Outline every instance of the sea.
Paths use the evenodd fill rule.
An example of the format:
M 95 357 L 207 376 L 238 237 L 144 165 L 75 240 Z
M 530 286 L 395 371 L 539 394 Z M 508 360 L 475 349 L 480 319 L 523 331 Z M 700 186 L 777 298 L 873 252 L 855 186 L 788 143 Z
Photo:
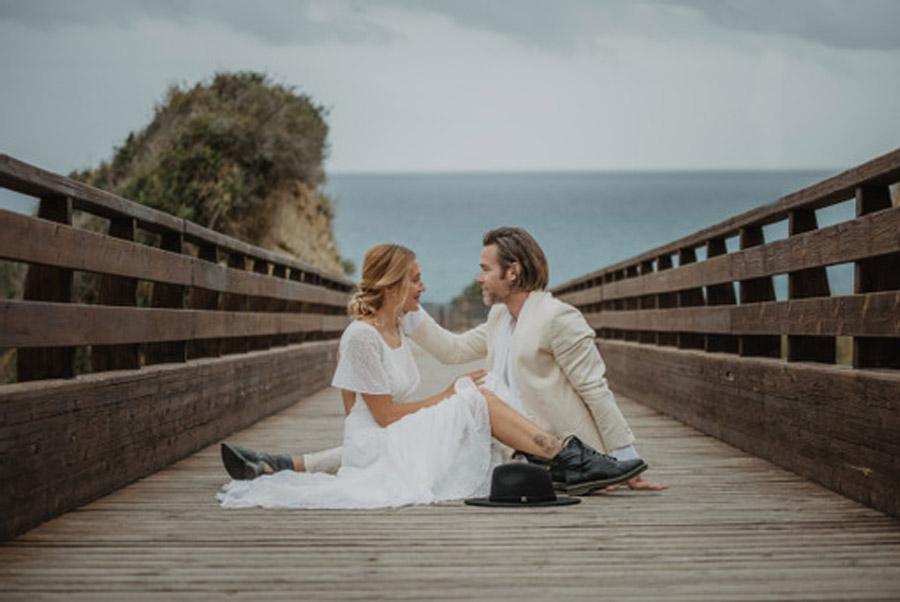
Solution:
M 550 285 L 555 286 L 691 234 L 756 207 L 776 202 L 783 196 L 836 174 L 837 170 L 800 171 L 584 172 L 518 173 L 348 174 L 331 175 L 324 189 L 335 204 L 334 232 L 341 254 L 355 263 L 356 271 L 350 279 L 358 279 L 365 250 L 378 243 L 388 242 L 406 245 L 417 252 L 427 289 L 422 301 L 438 304 L 449 302 L 474 280 L 477 274 L 483 232 L 499 226 L 518 226 L 527 229 L 543 247 L 550 265 Z M 819 227 L 853 218 L 854 206 L 851 201 L 819 212 Z M 786 222 L 765 228 L 767 241 L 787 237 Z M 787 284 L 776 279 L 777 296 L 784 297 Z M 728 240 L 729 252 L 736 249 L 737 240 Z
M 447 304 L 477 277 L 482 235 L 486 230 L 504 225 L 525 227 L 543 247 L 550 264 L 550 286 L 555 286 L 686 236 L 754 208 L 777 202 L 781 197 L 836 174 L 839 170 L 826 169 L 801 171 L 706 171 L 594 172 L 331 174 L 323 189 L 333 200 L 335 211 L 333 229 L 341 254 L 356 266 L 349 279 L 358 280 L 365 250 L 385 241 L 413 248 L 419 259 L 427 289 L 422 301 L 432 304 Z M 852 200 L 818 212 L 820 227 L 854 218 Z M 833 294 L 848 294 L 853 283 L 851 266 L 829 268 Z M 0 189 L 0 207 L 28 213 L 35 207 L 32 199 Z M 787 237 L 786 222 L 765 228 L 767 241 Z M 785 298 L 787 276 L 774 278 L 777 298 Z M 728 240 L 729 252 L 736 249 L 737 240 Z

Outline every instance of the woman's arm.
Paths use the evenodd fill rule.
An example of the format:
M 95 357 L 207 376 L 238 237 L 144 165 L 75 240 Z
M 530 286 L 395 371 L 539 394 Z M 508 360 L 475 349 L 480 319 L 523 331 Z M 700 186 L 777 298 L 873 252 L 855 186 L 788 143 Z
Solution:
M 363 399 L 377 423 L 382 427 L 386 427 L 407 415 L 426 407 L 432 406 L 437 404 L 453 395 L 455 391 L 455 381 L 446 389 L 440 393 L 416 402 L 395 402 L 390 394 L 372 394 L 360 393 Z M 462 378 L 469 377 L 477 382 L 487 373 L 483 370 L 477 370 L 459 377 Z

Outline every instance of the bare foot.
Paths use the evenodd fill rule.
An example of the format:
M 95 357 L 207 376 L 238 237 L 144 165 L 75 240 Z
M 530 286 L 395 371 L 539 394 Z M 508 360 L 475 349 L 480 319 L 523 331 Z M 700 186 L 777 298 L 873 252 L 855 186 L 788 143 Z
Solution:
M 613 485 L 606 488 L 606 491 L 614 491 L 624 485 L 633 490 L 638 490 L 659 491 L 668 489 L 668 485 L 658 483 L 645 479 L 641 476 L 638 476 L 622 484 Z

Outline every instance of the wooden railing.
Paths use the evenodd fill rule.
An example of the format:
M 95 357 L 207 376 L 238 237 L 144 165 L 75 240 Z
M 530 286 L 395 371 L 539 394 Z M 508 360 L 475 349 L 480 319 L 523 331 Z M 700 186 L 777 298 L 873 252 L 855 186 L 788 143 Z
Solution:
M 613 389 L 678 418 L 717 437 L 890 514 L 900 517 L 900 209 L 892 201 L 891 186 L 900 181 L 900 154 L 897 150 L 815 185 L 661 247 L 561 285 L 553 292 L 583 311 L 595 330 Z M 855 203 L 855 218 L 819 229 L 816 212 L 844 202 Z M 852 268 L 853 294 L 833 295 L 828 270 L 841 265 Z M 765 230 L 786 222 L 787 237 L 766 242 Z M 773 279 L 786 276 L 786 298 L 778 300 Z
M 328 384 L 331 376 L 338 337 L 347 323 L 346 308 L 351 282 L 304 264 L 0 154 L 0 186 L 39 199 L 37 218 L 0 209 L 0 259 L 28 265 L 22 299 L 0 299 L 0 351 L 16 350 L 16 383 L 0 385 L 0 449 L 3 459 L 0 534 L 6 537 L 156 470 Z M 103 226 L 101 232 L 79 226 L 90 221 L 76 216 L 79 211 Z M 75 288 L 89 291 L 78 299 Z M 88 279 L 93 285 L 75 287 Z

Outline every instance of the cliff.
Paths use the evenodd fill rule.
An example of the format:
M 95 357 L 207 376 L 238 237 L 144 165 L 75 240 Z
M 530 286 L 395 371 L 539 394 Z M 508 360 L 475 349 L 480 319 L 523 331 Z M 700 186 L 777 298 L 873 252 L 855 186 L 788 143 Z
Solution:
M 327 154 L 327 134 L 326 111 L 305 95 L 295 93 L 292 89 L 271 83 L 265 75 L 254 73 L 218 74 L 209 82 L 200 83 L 189 89 L 170 88 L 164 101 L 156 107 L 153 120 L 140 132 L 132 132 L 111 159 L 95 169 L 69 174 L 74 178 L 119 195 L 190 220 L 242 240 L 305 261 L 330 272 L 343 273 L 342 264 L 331 226 L 333 212 L 331 200 L 317 188 L 326 180 L 322 164 Z

